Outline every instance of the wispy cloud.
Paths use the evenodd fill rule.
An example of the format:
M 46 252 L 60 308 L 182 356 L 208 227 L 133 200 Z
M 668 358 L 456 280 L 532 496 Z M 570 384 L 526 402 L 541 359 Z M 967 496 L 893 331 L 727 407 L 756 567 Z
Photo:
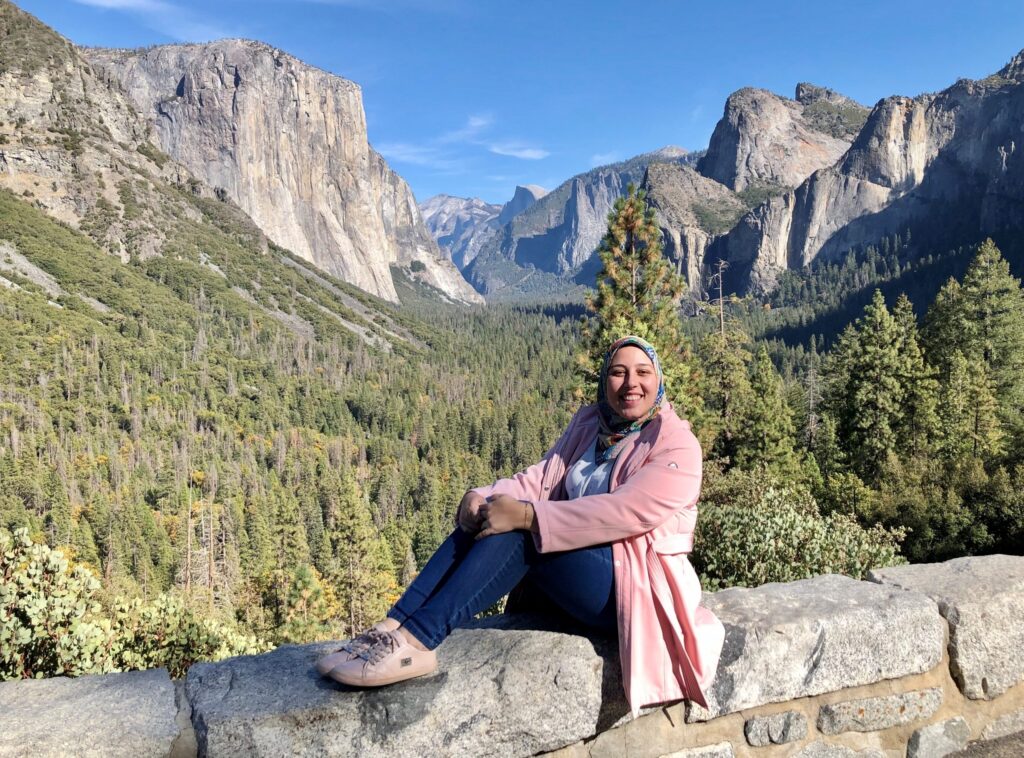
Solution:
M 478 115 L 471 115 L 464 126 L 441 135 L 437 141 L 443 143 L 471 142 L 478 137 L 479 134 L 493 124 L 493 117 L 488 114 L 482 114 Z
M 392 161 L 447 171 L 455 170 L 461 167 L 461 162 L 457 159 L 446 155 L 440 150 L 432 146 L 418 145 L 402 142 L 395 142 L 391 143 L 383 143 L 376 146 L 377 151 L 386 158 Z
M 225 37 L 242 36 L 196 16 L 193 12 L 165 0 L 73 0 L 79 4 L 103 10 L 125 12 L 136 16 L 147 26 L 180 42 L 203 42 Z
M 495 154 L 513 157 L 525 160 L 540 160 L 550 156 L 550 151 L 513 142 L 503 142 L 501 143 L 492 143 L 488 145 L 488 150 Z
M 390 161 L 431 168 L 451 172 L 467 170 L 467 149 L 480 148 L 494 154 L 532 161 L 544 159 L 550 155 L 550 151 L 525 143 L 521 140 L 493 138 L 487 134 L 495 128 L 495 119 L 489 112 L 469 115 L 463 125 L 421 143 L 399 142 L 384 143 L 377 146 L 377 150 Z
M 593 167 L 609 164 L 619 160 L 619 154 L 613 151 L 595 154 L 590 157 L 590 166 Z

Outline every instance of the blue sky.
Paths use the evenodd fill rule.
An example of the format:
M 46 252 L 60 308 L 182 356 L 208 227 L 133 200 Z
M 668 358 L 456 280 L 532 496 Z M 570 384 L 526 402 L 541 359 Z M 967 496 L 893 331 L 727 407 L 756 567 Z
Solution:
M 409 182 L 420 201 L 440 192 L 504 203 L 517 184 L 534 183 L 551 188 L 577 172 L 673 143 L 691 150 L 705 147 L 729 93 L 743 86 L 762 87 L 790 97 L 799 80 L 829 86 L 868 105 L 892 94 L 912 95 L 942 89 L 960 77 L 979 78 L 997 70 L 1024 47 L 1024 2 L 947 1 L 776 2 L 725 0 L 710 2 L 567 0 L 500 2 L 475 0 L 15 0 L 18 4 L 78 44 L 125 47 L 242 36 L 266 41 L 314 65 L 357 82 L 362 88 L 371 142 Z

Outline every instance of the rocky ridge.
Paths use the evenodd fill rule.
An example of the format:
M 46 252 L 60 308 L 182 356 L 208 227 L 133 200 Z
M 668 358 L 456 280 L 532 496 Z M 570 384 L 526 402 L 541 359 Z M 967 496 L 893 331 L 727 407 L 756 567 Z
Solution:
M 272 240 L 328 272 L 388 300 L 397 300 L 389 266 L 402 265 L 453 299 L 469 302 L 481 301 L 441 253 L 424 225 L 409 187 L 368 144 L 360 87 L 356 84 L 307 65 L 281 51 L 261 43 L 244 40 L 223 40 L 207 44 L 162 46 L 135 51 L 90 49 L 83 52 L 93 66 L 122 85 L 137 109 L 146 116 L 162 149 L 221 195 L 238 204 Z
M 513 198 L 502 205 L 489 204 L 477 198 L 458 198 L 446 195 L 432 197 L 419 206 L 427 227 L 440 246 L 460 270 L 465 269 L 479 253 L 481 249 L 495 234 L 499 229 L 547 194 L 547 190 L 536 185 L 516 186 Z
M 824 117 L 845 108 L 866 117 L 867 109 L 832 91 L 802 83 L 797 90 L 797 100 L 789 100 L 763 89 L 745 88 L 734 93 L 727 99 L 724 112 L 712 135 L 707 152 L 698 164 L 698 172 L 738 192 L 754 188 L 785 188 L 797 186 L 814 171 L 831 165 L 847 151 L 854 134 L 825 126 Z
M 923 249 L 935 244 L 947 249 L 1024 227 L 1024 158 L 1016 147 L 1024 108 L 1024 52 L 996 74 L 979 81 L 963 80 L 936 94 L 890 97 L 878 102 L 846 155 L 833 165 L 815 171 L 796 188 L 769 199 L 746 215 L 712 253 L 733 263 L 737 288 L 758 293 L 771 291 L 780 272 L 788 268 L 800 268 L 820 258 L 831 261 L 853 248 L 874 243 L 884 236 L 911 230 Z
M 722 184 L 703 176 L 690 166 L 654 162 L 648 168 L 642 184 L 662 233 L 664 254 L 675 264 L 676 270 L 687 282 L 691 295 L 700 295 L 704 287 L 703 264 L 708 245 L 718 236 L 728 231 L 747 209 L 738 196 Z
M 506 297 L 540 288 L 552 291 L 572 285 L 573 279 L 590 285 L 597 270 L 595 251 L 606 229 L 608 212 L 630 183 L 640 185 L 648 165 L 655 162 L 688 163 L 694 159 L 684 150 L 677 147 L 667 147 L 621 162 L 599 167 L 571 178 L 515 216 L 483 244 L 480 251 L 464 272 L 475 287 L 485 294 L 501 294 Z

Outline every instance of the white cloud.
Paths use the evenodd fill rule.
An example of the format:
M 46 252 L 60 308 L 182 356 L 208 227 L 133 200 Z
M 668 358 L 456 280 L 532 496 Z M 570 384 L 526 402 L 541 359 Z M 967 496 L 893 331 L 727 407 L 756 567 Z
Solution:
M 445 133 L 436 140 L 440 143 L 448 143 L 473 141 L 479 133 L 485 130 L 493 124 L 493 117 L 488 114 L 470 115 L 465 125 L 458 129 Z
M 191 11 L 164 0 L 73 0 L 78 4 L 105 10 L 128 12 L 139 17 L 146 26 L 181 42 L 204 42 L 225 37 L 244 36 L 232 33 L 218 26 L 197 18 Z
M 594 154 L 590 158 L 590 166 L 593 167 L 609 164 L 617 161 L 619 157 L 618 153 L 611 151 L 610 152 Z
M 383 143 L 376 146 L 377 151 L 387 159 L 397 162 L 420 166 L 443 170 L 453 170 L 459 167 L 460 162 L 446 155 L 434 147 L 401 142 Z
M 174 11 L 174 7 L 161 0 L 74 0 L 80 4 L 104 9 L 123 10 L 152 13 Z
M 502 143 L 494 143 L 487 145 L 490 152 L 500 155 L 513 157 L 525 160 L 540 160 L 549 156 L 550 152 L 539 148 L 531 147 L 515 142 L 506 142 Z

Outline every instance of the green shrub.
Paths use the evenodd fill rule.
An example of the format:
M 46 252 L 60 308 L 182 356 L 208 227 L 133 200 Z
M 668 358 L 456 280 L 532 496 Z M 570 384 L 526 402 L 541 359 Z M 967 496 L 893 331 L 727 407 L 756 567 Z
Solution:
M 829 573 L 839 573 L 860 579 L 872 568 L 904 563 L 898 549 L 905 533 L 902 529 L 887 530 L 879 525 L 865 529 L 850 515 L 841 513 L 821 514 L 812 496 L 799 486 L 781 486 L 763 478 L 756 482 L 752 476 L 746 482 L 733 486 L 733 492 L 747 491 L 747 497 L 740 496 L 730 502 L 721 502 L 716 498 L 701 505 L 693 564 L 701 575 L 704 590 L 716 590 L 733 586 L 753 587 L 769 582 L 786 582 Z
M 173 677 L 181 677 L 196 660 L 211 660 L 264 651 L 268 646 L 253 637 L 238 633 L 223 623 L 198 617 L 175 597 L 163 594 L 151 602 L 115 600 L 112 609 L 105 609 L 97 599 L 101 582 L 84 566 L 72 566 L 61 552 L 31 541 L 27 529 L 0 530 L 0 680 L 66 675 L 70 676 L 166 666 Z

